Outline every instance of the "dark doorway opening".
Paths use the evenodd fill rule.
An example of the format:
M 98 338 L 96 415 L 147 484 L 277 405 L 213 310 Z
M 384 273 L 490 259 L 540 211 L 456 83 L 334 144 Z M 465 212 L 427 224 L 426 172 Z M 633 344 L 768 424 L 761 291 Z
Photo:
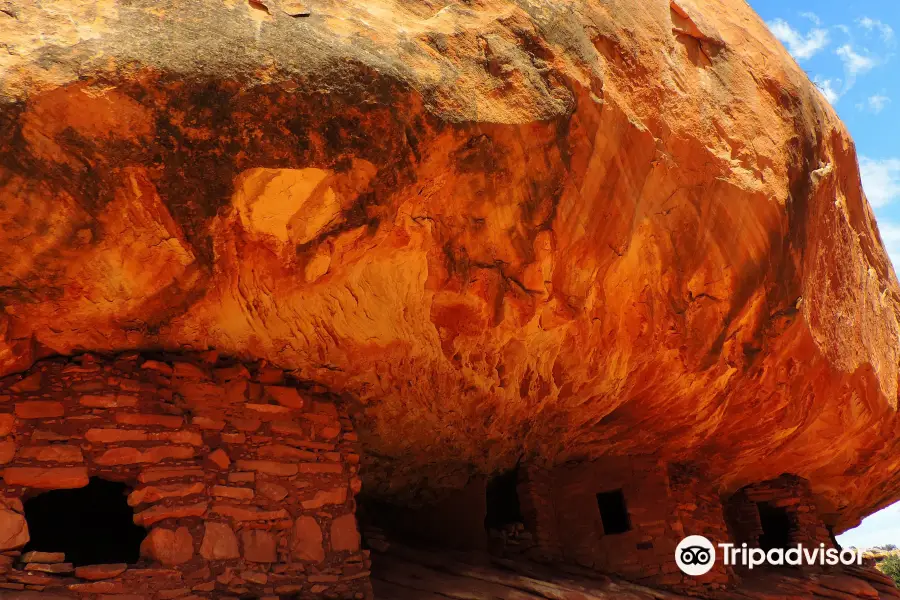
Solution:
M 140 545 L 147 533 L 145 529 L 133 524 L 134 511 L 127 503 L 128 488 L 125 484 L 112 482 L 97 478 L 91 478 L 87 486 L 79 489 L 52 490 L 24 501 L 24 511 L 30 534 L 30 542 L 25 546 L 24 551 L 65 552 L 66 561 L 78 566 L 96 564 L 137 563 L 139 559 Z
M 605 535 L 611 535 L 624 533 L 631 530 L 631 526 L 624 495 L 621 489 L 608 492 L 598 493 L 596 496 Z
M 485 528 L 489 530 L 500 530 L 509 525 L 523 522 L 518 492 L 519 471 L 517 467 L 511 470 L 498 475 L 493 478 L 488 482 L 486 490 L 486 509 Z
M 779 548 L 787 549 L 790 544 L 791 534 L 793 527 L 793 521 L 786 508 L 774 506 L 766 502 L 757 502 L 757 508 L 759 513 L 762 532 L 759 539 L 760 548 L 766 551 Z

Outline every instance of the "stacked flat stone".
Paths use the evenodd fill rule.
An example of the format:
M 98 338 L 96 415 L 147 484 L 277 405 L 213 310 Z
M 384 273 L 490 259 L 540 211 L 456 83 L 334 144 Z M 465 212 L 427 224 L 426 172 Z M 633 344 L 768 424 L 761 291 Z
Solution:
M 86 355 L 76 360 L 57 359 L 42 361 L 26 373 L 0 380 L 0 476 L 4 483 L 0 505 L 0 589 L 74 592 L 80 594 L 129 594 L 150 600 L 219 598 L 248 595 L 268 599 L 306 594 L 357 600 L 371 597 L 368 552 L 362 551 L 356 525 L 354 496 L 360 489 L 358 441 L 336 398 L 293 380 L 278 368 L 219 360 L 215 354 L 147 358 L 134 354 L 105 360 Z M 134 522 L 148 530 L 137 565 L 89 565 L 75 569 L 63 560 L 36 560 L 42 555 L 19 551 L 30 540 L 21 498 L 48 490 L 84 487 L 91 476 L 126 482 L 132 487 L 127 503 L 134 508 Z

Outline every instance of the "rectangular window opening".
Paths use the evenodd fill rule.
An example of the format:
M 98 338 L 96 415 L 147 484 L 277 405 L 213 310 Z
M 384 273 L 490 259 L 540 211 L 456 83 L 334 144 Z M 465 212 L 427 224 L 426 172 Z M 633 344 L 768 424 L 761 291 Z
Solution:
M 596 496 L 605 535 L 612 535 L 624 533 L 631 530 L 631 522 L 628 514 L 624 495 L 621 489 L 599 493 Z
M 758 502 L 757 506 L 762 532 L 759 539 L 759 547 L 767 551 L 774 549 L 788 549 L 791 542 L 791 535 L 793 528 L 793 519 L 789 512 L 783 507 L 778 507 L 766 502 Z

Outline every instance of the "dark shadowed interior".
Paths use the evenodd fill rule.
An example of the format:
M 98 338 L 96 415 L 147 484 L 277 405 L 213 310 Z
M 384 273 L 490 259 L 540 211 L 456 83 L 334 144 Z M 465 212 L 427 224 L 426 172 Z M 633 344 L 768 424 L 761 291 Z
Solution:
M 89 484 L 83 488 L 48 491 L 26 500 L 24 504 L 25 514 L 31 538 L 24 551 L 65 552 L 66 561 L 78 566 L 95 564 L 138 563 L 141 542 L 148 532 L 133 523 L 133 510 L 127 503 L 128 488 L 125 484 L 112 482 L 98 478 L 91 478 Z
M 624 533 L 631 529 L 631 525 L 623 493 L 620 489 L 597 494 L 597 500 L 603 526 L 604 534 L 609 535 Z
M 760 547 L 766 551 L 777 548 L 786 549 L 790 544 L 791 520 L 790 516 L 785 508 L 773 506 L 765 502 L 759 502 L 757 505 L 759 512 L 761 525 L 763 532 L 759 539 Z
M 485 529 L 501 529 L 506 525 L 523 522 L 517 487 L 519 474 L 519 470 L 516 468 L 500 474 L 490 480 L 487 485 L 486 494 L 487 511 L 485 522 Z

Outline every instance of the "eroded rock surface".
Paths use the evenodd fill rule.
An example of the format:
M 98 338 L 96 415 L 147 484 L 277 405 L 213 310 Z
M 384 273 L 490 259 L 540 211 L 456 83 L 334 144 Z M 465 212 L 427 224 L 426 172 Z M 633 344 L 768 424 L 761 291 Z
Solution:
M 722 495 L 789 470 L 810 481 L 824 520 L 838 531 L 898 497 L 898 285 L 861 189 L 853 145 L 831 108 L 744 1 L 626 0 L 318 1 L 300 9 L 287 2 L 137 0 L 127 3 L 69 0 L 52 5 L 0 3 L 0 303 L 0 374 L 21 371 L 45 355 L 149 348 L 206 349 L 268 361 L 360 400 L 359 431 L 368 456 L 368 490 L 389 496 L 462 485 L 471 474 L 510 466 L 521 456 L 548 463 L 610 455 L 648 455 L 672 462 L 695 462 Z

